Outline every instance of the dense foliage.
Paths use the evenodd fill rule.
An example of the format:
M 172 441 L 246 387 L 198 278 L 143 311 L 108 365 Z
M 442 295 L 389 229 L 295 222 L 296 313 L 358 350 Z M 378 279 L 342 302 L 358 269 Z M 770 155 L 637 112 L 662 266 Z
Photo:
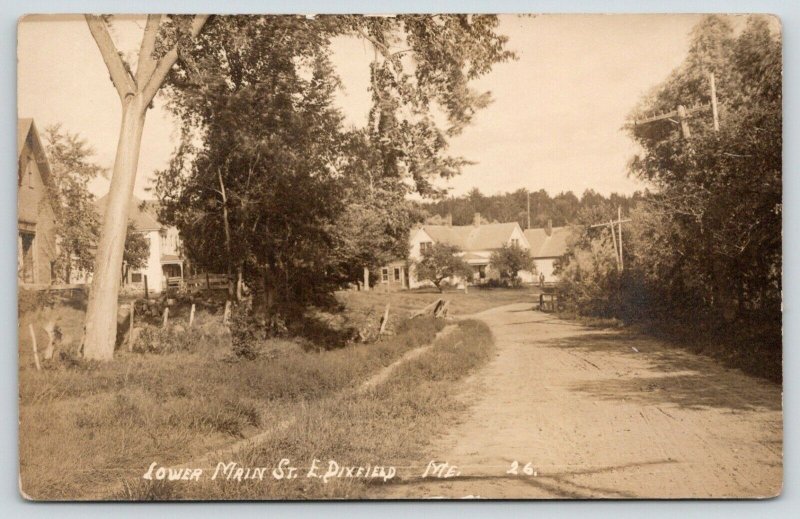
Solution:
M 123 280 L 127 277 L 128 272 L 132 269 L 137 270 L 146 268 L 150 253 L 150 240 L 144 233 L 136 231 L 133 224 L 129 222 L 127 229 L 126 237 L 123 254 Z
M 655 187 L 630 214 L 632 224 L 624 226 L 624 274 L 609 257 L 610 243 L 608 229 L 601 235 L 584 230 L 577 233 L 571 264 L 564 268 L 570 296 L 579 311 L 635 319 L 672 320 L 724 340 L 731 337 L 746 342 L 741 348 L 773 362 L 771 376 L 780 377 L 781 313 L 782 82 L 780 37 L 767 18 L 751 17 L 738 36 L 725 17 L 708 16 L 694 29 L 687 60 L 635 108 L 632 118 L 673 110 L 679 104 L 687 106 L 710 102 L 710 72 L 715 76 L 719 101 L 719 131 L 715 131 L 710 108 L 697 110 L 689 121 L 691 136 L 685 139 L 673 121 L 665 120 L 631 128 L 631 134 L 644 150 L 631 161 L 631 172 Z
M 89 182 L 104 173 L 104 169 L 93 161 L 94 149 L 78 134 L 72 133 L 57 124 L 46 128 L 44 134 L 45 143 L 53 181 L 51 196 L 57 202 L 58 214 L 56 225 L 59 247 L 56 269 L 56 274 L 61 281 L 69 282 L 75 273 L 88 274 L 92 272 L 100 225 L 100 216 L 97 210 L 95 197 L 88 189 Z M 129 269 L 140 269 L 146 266 L 149 253 L 149 240 L 129 223 L 124 246 L 122 276 L 125 277 Z
M 44 140 L 52 175 L 53 191 L 49 194 L 56 202 L 58 213 L 56 220 L 56 231 L 59 238 L 59 253 L 56 272 L 62 280 L 69 282 L 73 271 L 91 271 L 94 264 L 94 249 L 99 231 L 99 218 L 94 206 L 94 198 L 88 189 L 88 183 L 104 170 L 93 161 L 94 150 L 77 134 L 67 131 L 60 125 L 52 125 L 45 129 Z
M 499 249 L 493 251 L 490 257 L 490 266 L 499 273 L 500 278 L 503 282 L 514 284 L 519 283 L 518 273 L 523 270 L 536 274 L 535 264 L 528 250 L 523 248 L 516 244 L 510 245 L 504 245 Z
M 393 257 L 405 257 L 409 228 L 422 216 L 405 198 L 410 192 L 433 195 L 432 178 L 456 175 L 463 160 L 446 154 L 448 136 L 457 134 L 488 101 L 488 94 L 473 92 L 468 83 L 488 72 L 494 63 L 514 57 L 505 48 L 506 38 L 495 34 L 496 16 L 411 16 L 391 17 L 329 16 L 214 16 L 190 49 L 186 49 L 166 85 L 170 108 L 183 121 L 184 141 L 168 169 L 159 173 L 156 189 L 165 221 L 176 224 L 184 237 L 185 251 L 196 266 L 219 271 L 241 272 L 247 283 L 260 291 L 268 314 L 285 307 L 315 301 L 346 281 L 355 281 L 363 267 L 375 267 Z M 332 40 L 337 37 L 364 38 L 375 50 L 370 72 L 373 105 L 365 129 L 346 129 L 332 99 L 340 82 L 330 60 Z

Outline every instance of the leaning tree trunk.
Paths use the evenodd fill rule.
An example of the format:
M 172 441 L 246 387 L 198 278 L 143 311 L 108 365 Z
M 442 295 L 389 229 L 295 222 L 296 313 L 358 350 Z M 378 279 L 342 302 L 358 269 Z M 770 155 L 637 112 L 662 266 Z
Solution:
M 148 15 L 139 51 L 136 74 L 127 66 L 110 35 L 106 21 L 101 16 L 86 14 L 86 22 L 109 72 L 110 78 L 120 98 L 122 109 L 122 121 L 110 188 L 96 256 L 94 272 L 86 316 L 82 348 L 84 359 L 112 360 L 116 337 L 116 320 L 120 275 L 126 235 L 129 209 L 134 186 L 146 110 L 178 59 L 177 43 L 159 58 L 154 55 L 161 22 L 161 15 Z M 208 18 L 208 14 L 193 17 L 188 37 L 196 37 Z
M 141 96 L 131 96 L 123 106 L 122 123 L 113 172 L 98 248 L 85 322 L 85 333 L 83 343 L 83 355 L 85 359 L 102 360 L 109 360 L 113 357 L 117 328 L 117 304 L 120 282 L 119 268 L 122 263 L 128 218 L 136 175 L 143 128 L 147 106 Z

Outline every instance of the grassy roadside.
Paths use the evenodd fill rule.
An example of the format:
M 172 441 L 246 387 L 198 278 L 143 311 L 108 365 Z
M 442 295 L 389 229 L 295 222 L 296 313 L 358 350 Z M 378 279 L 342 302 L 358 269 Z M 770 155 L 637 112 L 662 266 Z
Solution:
M 356 344 L 332 351 L 306 351 L 296 342 L 272 340 L 263 345 L 264 353 L 253 361 L 236 360 L 225 353 L 230 349 L 227 339 L 213 330 L 219 316 L 199 315 L 196 328 L 166 336 L 175 346 L 160 353 L 130 353 L 120 350 L 112 363 L 101 364 L 70 359 L 50 361 L 38 372 L 23 354 L 28 348 L 20 336 L 19 452 L 21 489 L 31 498 L 46 500 L 82 499 L 96 488 L 101 488 L 122 478 L 141 475 L 149 459 L 166 463 L 179 463 L 252 434 L 278 417 L 329 400 L 332 394 L 358 384 L 411 349 L 429 343 L 444 324 L 430 319 L 415 319 L 412 324 L 398 324 L 395 335 L 371 344 Z
M 144 481 L 137 487 L 117 497 L 123 499 L 292 499 L 361 498 L 381 480 L 340 477 L 329 478 L 307 477 L 314 459 L 319 460 L 316 475 L 324 475 L 333 460 L 342 467 L 397 466 L 397 477 L 417 475 L 418 468 L 409 468 L 410 463 L 423 465 L 428 461 L 419 459 L 427 442 L 438 432 L 446 430 L 448 422 L 462 411 L 463 405 L 455 397 L 458 381 L 489 360 L 493 351 L 492 335 L 487 326 L 477 321 L 460 321 L 453 332 L 437 339 L 432 348 L 419 357 L 398 367 L 385 382 L 365 393 L 347 391 L 287 410 L 296 418 L 294 425 L 263 444 L 243 450 L 231 458 L 213 462 L 236 463 L 241 467 L 267 467 L 263 479 L 236 481 L 221 477 L 211 481 L 215 466 L 203 467 L 204 475 L 197 481 Z M 298 468 L 298 478 L 277 480 L 273 472 L 283 458 L 289 460 L 289 464 Z

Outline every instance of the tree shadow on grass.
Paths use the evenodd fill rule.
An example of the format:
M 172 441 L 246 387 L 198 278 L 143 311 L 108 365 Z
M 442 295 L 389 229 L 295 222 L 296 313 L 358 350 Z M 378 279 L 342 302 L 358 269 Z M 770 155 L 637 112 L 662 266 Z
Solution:
M 621 365 L 616 377 L 577 382 L 570 388 L 604 400 L 628 401 L 649 405 L 672 404 L 688 409 L 715 408 L 736 411 L 755 409 L 781 410 L 781 389 L 779 385 L 763 380 L 747 376 L 736 370 L 726 369 L 713 360 L 680 349 L 652 338 L 635 334 L 610 332 L 600 334 L 576 335 L 544 341 L 543 345 L 554 348 L 568 349 L 597 363 L 605 366 L 604 371 L 613 372 L 614 361 L 625 356 L 633 356 L 640 361 L 637 366 Z

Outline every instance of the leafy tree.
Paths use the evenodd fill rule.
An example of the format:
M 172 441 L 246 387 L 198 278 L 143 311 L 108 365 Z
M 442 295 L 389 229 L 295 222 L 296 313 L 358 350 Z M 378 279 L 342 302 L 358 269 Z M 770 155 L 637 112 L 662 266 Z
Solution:
M 182 118 L 187 136 L 200 131 L 198 147 L 183 146 L 169 170 L 159 173 L 157 188 L 164 218 L 181 229 L 187 254 L 200 266 L 240 271 L 264 294 L 264 307 L 269 315 L 277 302 L 304 301 L 316 292 L 315 287 L 326 282 L 327 259 L 332 247 L 335 217 L 344 210 L 342 196 L 344 186 L 336 182 L 341 116 L 332 106 L 332 96 L 338 83 L 330 68 L 325 34 L 309 19 L 289 17 L 274 17 L 272 26 L 257 23 L 260 17 L 222 17 L 209 25 L 194 51 L 170 82 L 170 107 Z M 193 70 L 203 70 L 203 77 L 197 77 Z
M 123 256 L 123 264 L 122 277 L 124 280 L 131 269 L 136 270 L 146 267 L 150 252 L 150 239 L 142 233 L 137 231 L 130 221 L 127 228 L 125 244 Z
M 59 212 L 56 224 L 56 231 L 59 238 L 60 251 L 57 272 L 68 283 L 74 269 L 90 273 L 94 265 L 94 254 L 99 228 L 99 220 L 94 207 L 94 198 L 88 189 L 88 183 L 98 175 L 104 173 L 103 168 L 92 161 L 95 152 L 80 135 L 67 131 L 60 125 L 53 125 L 46 128 L 44 134 L 45 145 L 51 168 L 54 190 L 50 195 L 57 201 Z
M 490 98 L 469 89 L 469 82 L 488 72 L 492 64 L 514 57 L 504 49 L 506 38 L 493 33 L 498 20 L 490 16 L 401 16 L 386 18 L 351 16 L 257 16 L 215 17 L 184 55 L 169 79 L 168 92 L 171 110 L 181 118 L 186 139 L 168 170 L 160 173 L 157 185 L 164 220 L 175 223 L 187 238 L 185 248 L 197 265 L 240 270 L 261 289 L 268 317 L 277 302 L 304 303 L 328 292 L 363 266 L 376 265 L 393 255 L 404 256 L 408 231 L 417 213 L 404 199 L 410 191 L 434 195 L 433 178 L 456 175 L 464 160 L 446 156 L 447 137 L 458 133 Z M 375 54 L 370 69 L 373 106 L 364 130 L 345 130 L 331 100 L 339 81 L 329 57 L 331 38 L 350 35 L 368 40 Z M 436 123 L 439 109 L 444 113 L 445 128 Z
M 652 191 L 641 197 L 630 211 L 631 222 L 624 225 L 624 273 L 616 269 L 608 229 L 581 229 L 573 239 L 572 252 L 561 273 L 566 293 L 579 312 L 666 324 L 684 333 L 687 328 L 708 336 L 724 348 L 727 359 L 738 358 L 740 367 L 781 379 L 781 341 L 782 89 L 780 36 L 765 17 L 751 16 L 742 32 L 736 35 L 727 18 L 714 15 L 704 18 L 693 31 L 689 53 L 685 61 L 634 108 L 632 118 L 710 101 L 709 74 L 714 72 L 719 100 L 719 131 L 715 131 L 710 110 L 696 111 L 688 121 L 692 135 L 686 139 L 671 120 L 635 126 L 629 130 L 643 151 L 630 162 L 631 172 L 651 185 Z M 599 204 L 595 216 L 609 213 Z
M 586 246 L 578 247 L 572 246 L 572 252 L 567 262 L 562 265 L 559 272 L 562 293 L 566 296 L 568 305 L 579 314 L 610 317 L 619 309 L 618 304 L 620 285 L 620 274 L 616 259 L 616 253 L 609 228 L 604 228 Z
M 517 278 L 519 272 L 524 270 L 536 273 L 535 263 L 528 250 L 523 248 L 516 244 L 510 245 L 503 245 L 500 249 L 493 251 L 490 257 L 490 266 L 498 272 L 499 272 L 501 280 L 513 283 Z
M 440 243 L 436 243 L 422 251 L 422 258 L 415 265 L 416 273 L 418 280 L 431 281 L 440 292 L 443 292 L 442 283 L 445 279 L 459 277 L 469 280 L 472 278 L 473 272 L 471 268 L 460 255 L 461 251 L 457 246 Z
M 424 216 L 415 204 L 406 199 L 407 187 L 378 173 L 382 167 L 382 158 L 377 148 L 373 146 L 368 131 L 351 131 L 345 135 L 341 158 L 343 163 L 340 168 L 342 176 L 339 182 L 343 190 L 342 195 L 345 201 L 342 212 L 336 217 L 333 234 L 334 242 L 330 255 L 331 275 L 346 283 L 361 277 L 363 266 L 373 270 L 395 259 L 408 257 L 408 234 L 412 225 L 423 220 Z
M 720 131 L 714 132 L 709 113 L 691 119 L 692 137 L 687 142 L 667 123 L 638 128 L 632 134 L 645 151 L 631 163 L 633 173 L 657 186 L 658 191 L 644 206 L 654 217 L 643 219 L 637 235 L 648 238 L 638 241 L 638 260 L 645 272 L 652 261 L 669 262 L 668 271 L 672 275 L 668 285 L 683 294 L 670 294 L 677 305 L 681 299 L 702 301 L 702 307 L 730 319 L 745 307 L 749 316 L 765 311 L 772 316 L 780 314 L 782 158 L 781 42 L 764 18 L 752 16 L 738 38 L 724 17 L 709 16 L 695 28 L 689 57 L 642 105 L 641 110 L 662 110 L 680 103 L 687 105 L 708 101 L 708 72 L 716 75 L 720 105 Z M 665 242 L 671 246 L 665 249 L 649 245 Z

